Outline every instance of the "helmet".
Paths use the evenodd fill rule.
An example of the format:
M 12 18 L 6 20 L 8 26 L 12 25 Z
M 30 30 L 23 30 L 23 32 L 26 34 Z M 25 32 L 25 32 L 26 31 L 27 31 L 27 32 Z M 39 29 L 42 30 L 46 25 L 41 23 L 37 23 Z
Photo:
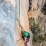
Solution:
M 22 37 L 23 41 L 25 36 L 27 39 L 27 41 L 29 41 L 30 35 L 28 32 L 24 31 L 23 33 L 22 31 Z

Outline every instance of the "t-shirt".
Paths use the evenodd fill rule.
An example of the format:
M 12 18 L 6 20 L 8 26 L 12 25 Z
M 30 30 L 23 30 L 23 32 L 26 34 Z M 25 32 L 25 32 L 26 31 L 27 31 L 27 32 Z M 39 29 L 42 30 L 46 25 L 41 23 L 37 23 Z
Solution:
M 24 42 L 24 46 L 27 46 L 27 42 Z

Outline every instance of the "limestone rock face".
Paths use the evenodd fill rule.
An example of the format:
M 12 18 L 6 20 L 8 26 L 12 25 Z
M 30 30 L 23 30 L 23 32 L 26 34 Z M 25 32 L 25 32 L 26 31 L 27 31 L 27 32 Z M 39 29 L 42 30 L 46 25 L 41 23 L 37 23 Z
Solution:
M 21 29 L 21 26 L 23 27 L 23 31 L 26 31 L 29 32 L 30 30 L 29 30 L 29 21 L 28 21 L 28 16 L 27 17 L 28 7 L 29 7 L 29 0 L 0 0 L 0 46 L 15 46 L 16 45 L 16 46 L 24 46 L 24 43 L 23 40 L 21 39 L 21 31 L 22 31 Z M 28 42 L 28 46 L 30 46 L 30 42 Z M 20 22 L 20 25 L 19 25 L 19 22 Z M 32 43 L 32 40 L 31 40 Z M 20 26 L 20 25 L 22 25 Z M 31 45 L 32 46 L 32 44 Z M 16 22 L 15 21 L 16 21 Z
M 8 1 L 2 0 L 0 0 L 1 1 L 0 4 L 0 46 L 15 46 L 16 44 L 14 42 L 14 33 L 15 27 L 14 29 L 15 25 L 15 9 L 14 11 L 15 8 L 12 4 L 7 2 Z
M 16 35 L 17 35 L 16 40 L 14 41 L 19 40 L 18 42 L 16 42 L 18 46 L 24 46 L 24 43 L 23 40 L 21 39 L 21 36 L 19 34 L 21 34 L 21 32 L 22 30 L 21 30 L 21 26 L 22 26 L 23 29 L 23 31 L 26 31 L 29 32 L 30 30 L 29 30 L 29 20 L 28 20 L 28 15 L 27 12 L 28 12 L 28 8 L 29 8 L 29 0 L 20 0 L 18 1 L 18 0 L 16 0 L 17 3 L 16 2 L 17 10 L 16 11 L 17 11 L 17 18 L 18 18 L 18 20 L 20 20 L 20 24 L 21 26 L 18 26 L 18 28 L 20 30 L 16 31 L 17 32 Z M 30 42 L 28 43 L 28 46 L 30 46 Z M 31 46 L 32 46 L 32 40 L 31 40 Z M 21 40 L 19 40 L 20 38 Z M 19 24 L 16 24 L 19 25 Z M 17 22 L 17 23 L 19 23 Z M 18 37 L 20 37 L 18 38 Z M 19 43 L 19 42 L 21 42 Z M 19 32 L 20 32 L 20 33 Z

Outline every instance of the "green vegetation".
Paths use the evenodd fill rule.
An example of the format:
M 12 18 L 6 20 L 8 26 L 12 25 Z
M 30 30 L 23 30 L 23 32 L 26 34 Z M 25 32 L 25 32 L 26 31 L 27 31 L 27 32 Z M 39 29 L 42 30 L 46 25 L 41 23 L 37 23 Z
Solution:
M 44 15 L 46 15 L 46 2 L 45 4 L 42 9 L 43 10 L 41 10 Z
M 38 24 L 35 23 L 34 18 L 30 18 L 29 21 L 30 25 L 32 23 L 31 27 L 30 28 L 33 34 L 33 43 L 40 43 L 46 41 L 46 33 L 45 33 L 43 38 L 43 34 L 42 36 L 41 31 Z
M 29 22 L 32 23 L 34 20 L 34 18 L 29 18 Z
M 35 9 L 37 8 L 34 9 L 33 7 L 33 11 L 37 10 Z
M 34 23 L 33 22 L 33 26 L 36 28 L 34 29 L 40 33 L 40 29 L 38 24 Z
M 46 14 L 46 10 L 42 9 L 42 12 L 45 16 Z
M 44 34 L 44 41 L 46 41 L 46 31 Z
M 39 4 L 37 4 L 37 11 L 39 7 Z
M 33 35 L 33 42 L 36 43 L 34 42 L 38 43 L 36 42 L 41 42 L 43 38 L 42 35 L 40 38 L 40 30 L 39 25 L 34 23 L 33 26 L 34 28 L 35 26 L 35 29 L 33 33 L 34 37 Z

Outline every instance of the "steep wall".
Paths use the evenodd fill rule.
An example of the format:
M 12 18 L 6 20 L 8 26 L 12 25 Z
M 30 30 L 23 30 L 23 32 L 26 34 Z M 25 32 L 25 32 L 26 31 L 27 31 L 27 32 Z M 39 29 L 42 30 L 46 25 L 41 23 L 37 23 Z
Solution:
M 35 19 L 35 21 L 38 17 L 41 11 L 42 6 L 43 7 L 46 0 L 32 0 L 32 4 L 31 7 L 32 7 L 30 11 L 28 13 L 29 18 L 32 17 L 36 18 Z
M 17 17 L 20 22 L 21 26 L 23 27 L 24 31 L 26 31 L 29 32 L 30 30 L 29 30 L 29 20 L 28 20 L 27 12 L 28 12 L 29 1 L 28 0 L 16 0 L 17 1 L 16 6 L 18 7 L 16 8 L 17 9 L 16 12 L 17 12 Z M 18 46 L 24 46 L 24 43 L 23 40 L 19 40 L 19 39 L 21 39 L 21 35 L 20 34 L 21 34 L 21 30 L 20 30 L 19 26 L 18 27 L 19 30 L 16 30 L 16 35 L 18 36 L 14 38 L 16 39 L 15 42 L 16 40 L 19 40 L 18 42 L 16 42 Z M 32 39 L 30 39 L 31 41 L 28 43 L 28 46 L 32 46 Z M 17 24 L 18 26 L 19 24 Z M 18 23 L 18 22 L 17 22 Z

